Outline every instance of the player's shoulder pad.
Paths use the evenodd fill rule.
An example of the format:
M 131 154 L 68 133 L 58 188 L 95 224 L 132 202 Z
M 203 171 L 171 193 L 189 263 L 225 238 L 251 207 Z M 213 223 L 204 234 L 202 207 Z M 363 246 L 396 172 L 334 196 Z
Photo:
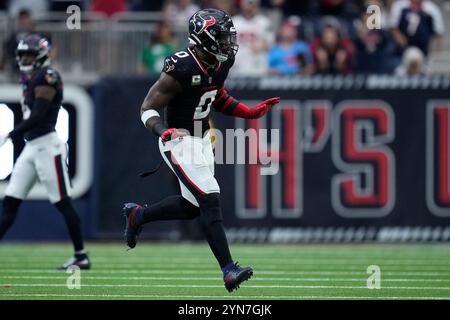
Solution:
M 49 68 L 42 68 L 37 75 L 35 84 L 38 85 L 43 85 L 56 86 L 60 84 L 62 80 L 61 79 L 59 72 L 52 68 L 47 67 Z
M 166 57 L 164 63 L 163 69 L 162 71 L 172 76 L 176 79 L 181 81 L 189 77 L 190 73 L 192 73 L 192 56 L 188 52 L 184 51 L 178 51 L 171 55 Z

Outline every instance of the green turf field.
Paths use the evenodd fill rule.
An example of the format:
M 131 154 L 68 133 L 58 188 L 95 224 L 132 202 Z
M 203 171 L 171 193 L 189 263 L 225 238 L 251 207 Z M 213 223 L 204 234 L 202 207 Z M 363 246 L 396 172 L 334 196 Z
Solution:
M 220 271 L 208 247 L 203 244 L 154 244 L 142 241 L 134 250 L 126 251 L 124 244 L 107 244 L 89 243 L 88 248 L 93 264 L 92 270 L 81 272 L 81 289 L 68 289 L 66 283 L 68 275 L 63 271 L 58 271 L 53 268 L 66 260 L 71 251 L 70 244 L 13 244 L 1 243 L 0 248 L 0 300 L 9 299 L 297 299 L 450 299 L 450 245 L 232 245 L 233 256 L 243 265 L 251 265 L 255 271 L 253 278 L 242 284 L 240 289 L 230 294 L 224 289 Z M 381 289 L 368 289 L 366 283 L 369 276 L 366 271 L 369 265 L 378 265 L 381 270 Z

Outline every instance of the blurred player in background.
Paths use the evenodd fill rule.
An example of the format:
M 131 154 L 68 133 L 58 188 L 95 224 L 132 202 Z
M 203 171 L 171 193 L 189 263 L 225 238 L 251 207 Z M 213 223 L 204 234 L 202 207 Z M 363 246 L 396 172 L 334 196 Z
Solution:
M 90 261 L 85 251 L 82 238 L 80 218 L 74 208 L 70 196 L 70 185 L 68 172 L 66 164 L 67 152 L 66 146 L 59 138 L 55 130 L 57 119 L 63 96 L 63 84 L 59 73 L 50 67 L 50 45 L 47 39 L 35 34 L 30 34 L 18 43 L 16 57 L 22 77 L 23 91 L 22 103 L 23 121 L 5 136 L 0 136 L 0 147 L 9 139 L 24 137 L 26 141 L 25 146 L 15 164 L 3 201 L 3 210 L 0 222 L 0 240 L 15 221 L 20 206 L 35 183 L 37 179 L 43 184 L 47 191 L 49 199 L 62 214 L 66 223 L 74 246 L 75 254 L 65 263 L 58 268 L 65 269 L 72 265 L 76 265 L 82 269 L 90 269 Z
M 250 119 L 260 118 L 269 111 L 271 107 L 279 102 L 279 97 L 267 100 L 251 108 L 241 103 L 228 94 L 224 87 L 224 82 L 233 63 L 238 47 L 236 43 L 236 31 L 230 16 L 223 11 L 216 9 L 204 9 L 195 13 L 189 21 L 189 38 L 191 45 L 184 51 L 179 51 L 166 58 L 163 70 L 159 79 L 150 89 L 141 107 L 141 119 L 147 129 L 159 137 L 159 147 L 163 159 L 179 180 L 182 195 L 171 196 L 148 207 L 143 207 L 134 203 L 126 203 L 123 210 L 127 220 L 125 233 L 128 246 L 134 248 L 143 224 L 153 221 L 165 220 L 191 219 L 199 217 L 206 238 L 222 270 L 226 289 L 231 292 L 239 287 L 240 283 L 250 278 L 254 272 L 251 267 L 242 268 L 232 260 L 222 221 L 222 217 L 219 185 L 214 176 L 214 157 L 209 130 L 209 114 L 211 108 L 228 115 Z M 167 126 L 161 121 L 159 112 L 166 106 Z

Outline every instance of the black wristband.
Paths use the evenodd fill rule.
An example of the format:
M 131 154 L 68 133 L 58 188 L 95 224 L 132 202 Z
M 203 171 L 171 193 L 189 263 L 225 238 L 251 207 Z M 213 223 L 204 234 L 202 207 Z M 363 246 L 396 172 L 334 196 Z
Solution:
M 159 137 L 161 137 L 163 133 L 163 132 L 167 130 L 166 126 L 160 121 L 156 123 L 152 126 L 152 132 Z

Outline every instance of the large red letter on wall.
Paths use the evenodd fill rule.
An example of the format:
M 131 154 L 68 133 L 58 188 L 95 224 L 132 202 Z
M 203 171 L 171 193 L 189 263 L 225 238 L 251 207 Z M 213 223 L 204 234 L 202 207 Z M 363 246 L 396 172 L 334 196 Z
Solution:
M 284 101 L 281 105 L 271 110 L 271 129 L 279 129 L 280 144 L 279 149 L 274 155 L 271 151 L 271 147 L 258 141 L 258 158 L 268 153 L 273 161 L 277 161 L 279 170 L 274 175 L 261 175 L 261 163 L 236 166 L 236 211 L 238 216 L 242 218 L 262 218 L 267 214 L 267 204 L 271 202 L 271 210 L 274 217 L 283 218 L 296 218 L 301 215 L 303 206 L 302 195 L 302 171 L 301 167 L 302 159 L 300 116 L 300 108 L 297 102 Z M 245 121 L 237 119 L 238 127 L 250 128 L 259 131 L 266 119 L 262 119 Z M 266 186 L 270 179 L 271 187 L 269 193 Z M 268 143 L 273 145 L 273 141 Z
M 386 144 L 394 140 L 394 115 L 390 106 L 380 101 L 345 101 L 338 105 L 334 116 L 333 153 L 333 160 L 337 168 L 343 172 L 334 176 L 332 180 L 332 204 L 337 213 L 345 217 L 354 218 L 368 218 L 385 216 L 392 210 L 395 200 L 395 158 L 390 148 Z
M 427 115 L 426 119 L 427 123 L 427 156 L 426 160 L 427 170 L 427 205 L 429 209 L 434 215 L 448 217 L 450 216 L 450 123 L 450 101 L 433 101 L 427 105 Z

